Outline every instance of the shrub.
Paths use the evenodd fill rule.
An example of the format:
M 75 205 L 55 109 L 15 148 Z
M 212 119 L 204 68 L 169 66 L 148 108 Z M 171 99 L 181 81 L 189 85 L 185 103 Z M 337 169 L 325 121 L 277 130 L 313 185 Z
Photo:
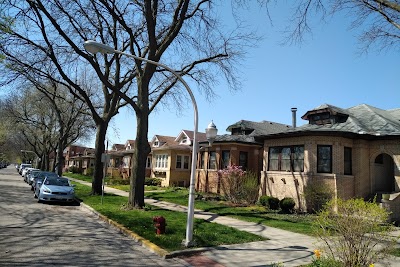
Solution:
M 82 174 L 82 170 L 78 167 L 74 166 L 70 166 L 69 168 L 69 172 L 71 172 L 75 174 Z
M 328 248 L 323 250 L 327 253 L 326 257 L 342 263 L 342 266 L 368 266 L 372 263 L 376 263 L 378 260 L 386 258 L 387 253 L 397 244 L 396 238 L 390 237 L 390 233 L 393 229 L 393 225 L 388 222 L 389 216 L 389 212 L 374 203 L 366 202 L 362 199 L 352 199 L 348 200 L 336 199 L 332 199 L 318 214 L 314 222 L 318 236 Z
M 282 211 L 286 213 L 292 213 L 294 209 L 295 205 L 295 203 L 294 199 L 289 197 L 284 197 L 279 203 L 279 205 Z
M 226 199 L 231 202 L 235 204 L 240 204 L 244 203 L 249 204 L 255 204 L 258 198 L 259 187 L 258 176 L 251 172 L 244 172 L 240 166 L 228 166 L 226 169 L 218 171 L 221 183 L 221 190 Z
M 262 206 L 267 207 L 268 207 L 269 203 L 268 205 L 268 198 L 271 196 L 264 195 L 260 197 L 259 202 Z
M 265 196 L 261 196 L 259 201 L 261 202 L 259 203 L 269 209 L 274 210 L 278 210 L 279 208 L 279 202 L 280 202 L 278 198 L 270 196 L 264 195 Z
M 90 167 L 91 168 L 87 168 L 86 171 L 86 175 L 88 176 L 92 176 L 94 172 L 94 169 Z
M 313 213 L 320 211 L 327 202 L 332 199 L 332 197 L 334 193 L 332 189 L 328 186 L 324 184 L 319 184 L 311 183 L 305 187 L 304 192 L 304 196 L 306 201 L 307 209 L 308 212 Z
M 128 185 L 130 184 L 130 180 L 128 179 L 117 179 L 111 178 L 113 179 L 109 179 L 108 182 L 109 185 Z
M 153 178 L 147 177 L 145 179 L 145 185 L 150 186 L 161 186 L 161 179 L 157 178 Z

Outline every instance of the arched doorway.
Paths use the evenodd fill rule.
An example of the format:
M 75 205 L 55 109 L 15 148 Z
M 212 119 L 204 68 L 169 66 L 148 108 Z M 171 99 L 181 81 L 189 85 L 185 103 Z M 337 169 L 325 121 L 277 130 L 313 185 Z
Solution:
M 394 165 L 394 163 L 393 158 L 389 155 L 385 153 L 382 153 L 377 156 L 374 161 L 374 172 L 375 188 L 375 192 L 383 192 L 390 193 L 395 191 Z

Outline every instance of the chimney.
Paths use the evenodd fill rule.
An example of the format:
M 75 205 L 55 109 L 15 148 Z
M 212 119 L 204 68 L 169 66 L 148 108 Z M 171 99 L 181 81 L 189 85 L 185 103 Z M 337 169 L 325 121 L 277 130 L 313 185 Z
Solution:
M 297 108 L 293 107 L 292 109 L 291 107 L 292 115 L 292 127 L 295 128 L 296 128 L 296 114 Z

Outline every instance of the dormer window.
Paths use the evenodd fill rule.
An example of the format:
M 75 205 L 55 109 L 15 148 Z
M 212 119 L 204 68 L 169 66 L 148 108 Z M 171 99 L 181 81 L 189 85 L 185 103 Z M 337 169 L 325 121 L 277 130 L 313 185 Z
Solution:
M 154 140 L 153 146 L 155 147 L 159 147 L 159 142 L 157 139 L 155 142 Z
M 183 135 L 182 140 L 181 138 L 180 144 L 189 144 L 189 140 L 187 136 L 185 135 Z
M 237 128 L 232 128 L 232 135 L 247 135 L 251 134 L 254 130 L 255 129 L 243 129 L 239 127 Z

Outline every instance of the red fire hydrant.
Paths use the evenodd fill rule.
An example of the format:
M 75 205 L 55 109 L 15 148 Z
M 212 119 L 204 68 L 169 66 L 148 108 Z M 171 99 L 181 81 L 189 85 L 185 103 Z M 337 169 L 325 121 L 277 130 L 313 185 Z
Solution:
M 160 216 L 155 216 L 154 218 L 153 216 L 154 227 L 155 225 L 156 233 L 157 235 L 164 234 L 165 234 L 166 228 L 166 221 L 164 217 Z

